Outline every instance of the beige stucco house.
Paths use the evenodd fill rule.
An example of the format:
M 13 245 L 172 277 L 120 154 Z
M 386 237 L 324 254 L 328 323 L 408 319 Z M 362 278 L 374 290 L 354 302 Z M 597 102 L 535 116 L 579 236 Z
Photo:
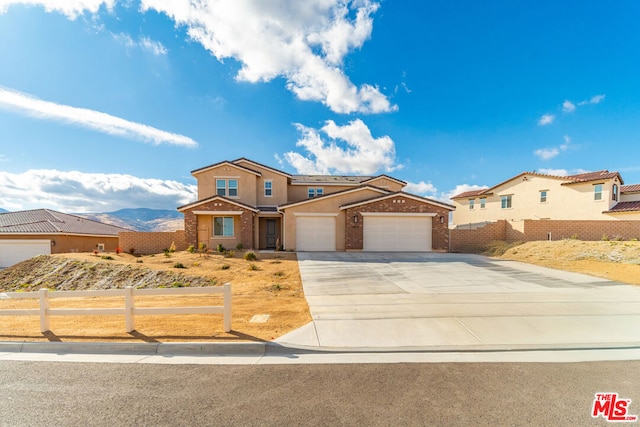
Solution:
M 199 245 L 203 243 L 214 248 L 220 244 L 229 250 L 240 246 L 251 249 L 277 249 L 303 251 L 425 251 L 448 249 L 448 218 L 452 205 L 403 192 L 406 182 L 386 175 L 370 176 L 293 175 L 244 158 L 231 161 L 224 161 L 192 171 L 198 185 L 198 201 L 177 208 L 185 217 L 185 236 L 188 244 Z
M 456 209 L 453 214 L 452 226 L 459 227 L 472 224 L 478 224 L 500 220 L 520 221 L 528 219 L 575 220 L 640 220 L 640 185 L 625 185 L 619 172 L 600 171 L 567 176 L 556 176 L 530 172 L 524 172 L 490 188 L 461 193 L 451 198 Z

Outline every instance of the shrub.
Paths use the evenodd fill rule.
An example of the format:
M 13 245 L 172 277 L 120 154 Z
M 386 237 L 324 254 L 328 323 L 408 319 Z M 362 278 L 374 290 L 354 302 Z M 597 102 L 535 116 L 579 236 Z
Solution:
M 114 260 L 114 258 L 112 256 L 108 255 L 104 255 L 100 258 L 106 260 Z
M 141 263 L 145 262 L 141 259 L 136 260 L 137 263 Z
M 236 246 L 236 250 L 240 250 L 239 251 L 244 249 L 244 247 L 242 243 L 238 243 Z
M 173 253 L 176 252 L 176 247 L 175 242 L 172 242 L 169 248 L 169 252 Z
M 180 262 L 176 262 L 173 266 L 174 268 L 185 269 L 187 268 L 184 264 Z
M 167 258 L 171 257 L 171 253 L 170 250 L 165 248 L 163 251 L 166 258 L 167 256 Z
M 222 270 L 228 270 L 230 267 L 230 265 L 228 264 L 223 264 L 221 267 Z
M 603 235 L 600 240 L 603 241 L 609 241 L 609 237 L 605 234 L 607 233 L 603 234 Z
M 181 282 L 175 282 L 173 283 L 172 283 L 171 287 L 174 288 L 179 288 L 186 287 L 184 286 L 186 285 Z
M 199 262 L 194 262 L 193 265 L 195 267 L 197 267 L 201 265 L 201 263 Z
M 259 267 L 252 263 L 249 266 L 249 270 L 254 271 L 259 271 L 260 269 Z
M 135 247 L 134 249 L 133 247 L 129 249 L 129 254 L 134 255 L 135 253 Z
M 192 244 L 188 246 L 187 251 L 188 252 L 192 254 L 196 252 L 196 249 L 194 245 Z
M 638 238 L 634 238 L 636 237 L 632 238 L 631 237 L 630 241 L 637 242 L 638 240 Z
M 257 259 L 257 257 L 255 253 L 250 251 L 251 252 L 246 252 L 244 255 L 244 259 L 248 261 L 256 261 Z
M 223 245 L 222 244 L 218 244 L 217 247 L 217 251 L 218 253 L 222 253 L 225 252 L 225 249 Z
M 227 258 L 233 258 L 235 254 L 236 253 L 232 250 L 229 250 L 224 253 L 224 256 Z

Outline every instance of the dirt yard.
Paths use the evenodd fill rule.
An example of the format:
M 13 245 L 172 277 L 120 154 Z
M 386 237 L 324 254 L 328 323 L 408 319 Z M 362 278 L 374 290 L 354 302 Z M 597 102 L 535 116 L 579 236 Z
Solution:
M 640 241 L 584 241 L 568 239 L 559 241 L 547 241 L 529 242 L 509 248 L 502 243 L 495 243 L 489 250 L 489 254 L 494 253 L 500 258 L 524 262 L 564 270 L 587 274 L 625 283 L 640 285 Z
M 199 342 L 270 341 L 312 321 L 303 291 L 295 253 L 257 253 L 258 261 L 243 260 L 244 251 L 238 251 L 230 257 L 218 254 L 206 256 L 184 252 L 137 257 L 127 254 L 69 254 L 37 257 L 0 272 L 0 292 L 22 292 L 37 290 L 43 287 L 57 290 L 122 288 L 129 285 L 138 288 L 165 287 L 216 286 L 231 282 L 233 298 L 233 331 L 224 334 L 221 315 L 185 315 L 141 316 L 136 318 L 136 331 L 130 334 L 124 332 L 124 316 L 99 316 L 51 317 L 52 333 L 40 334 L 38 316 L 2 316 L 0 323 L 0 341 L 100 341 L 123 342 L 167 342 L 178 341 Z M 635 242 L 562 240 L 509 245 L 499 242 L 492 244 L 485 254 L 503 259 L 515 260 L 553 268 L 583 273 L 640 286 L 640 242 Z M 123 307 L 123 298 L 52 299 L 52 308 Z M 178 306 L 221 305 L 221 296 L 182 296 L 171 297 L 170 304 Z M 0 309 L 19 308 L 37 308 L 37 300 L 18 300 L 2 298 L 0 293 Z M 146 297 L 135 299 L 140 306 L 167 306 L 167 297 Z M 270 315 L 265 323 L 250 322 L 255 315 Z
M 136 331 L 130 334 L 124 332 L 124 316 L 56 316 L 51 318 L 51 333 L 44 335 L 40 332 L 38 316 L 3 316 L 0 323 L 0 341 L 69 341 L 160 342 L 183 341 L 195 342 L 250 341 L 270 341 L 311 321 L 308 307 L 303 292 L 296 256 L 290 253 L 257 253 L 258 260 L 250 261 L 243 259 L 244 251 L 236 251 L 232 257 L 217 254 L 206 256 L 184 252 L 137 257 L 127 254 L 69 254 L 37 257 L 0 272 L 0 292 L 32 291 L 44 287 L 57 290 L 122 288 L 129 285 L 138 288 L 164 287 L 213 286 L 231 283 L 233 303 L 233 330 L 229 333 L 223 333 L 222 315 L 173 315 L 136 317 Z M 142 306 L 179 306 L 222 305 L 222 296 L 213 295 L 169 297 L 152 297 L 136 298 L 136 304 Z M 51 308 L 124 307 L 124 298 L 51 299 Z M 2 299 L 0 293 L 0 309 L 19 308 L 37 308 L 37 300 Z M 265 323 L 250 322 L 255 315 L 269 315 Z

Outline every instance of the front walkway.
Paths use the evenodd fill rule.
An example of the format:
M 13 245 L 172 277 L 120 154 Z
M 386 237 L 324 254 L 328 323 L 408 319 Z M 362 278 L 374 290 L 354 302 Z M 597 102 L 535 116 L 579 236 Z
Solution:
M 279 344 L 308 348 L 375 350 L 441 350 L 572 349 L 640 346 L 640 287 L 622 284 L 584 275 L 544 268 L 516 262 L 496 260 L 476 255 L 433 253 L 297 253 L 305 294 L 310 306 L 313 322 L 276 340 Z

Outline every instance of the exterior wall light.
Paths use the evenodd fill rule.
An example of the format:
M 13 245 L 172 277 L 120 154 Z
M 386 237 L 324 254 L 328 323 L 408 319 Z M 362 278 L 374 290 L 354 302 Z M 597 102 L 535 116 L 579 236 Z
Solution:
M 358 214 L 354 215 L 353 219 L 354 223 L 357 223 L 358 221 L 358 215 L 356 215 Z

